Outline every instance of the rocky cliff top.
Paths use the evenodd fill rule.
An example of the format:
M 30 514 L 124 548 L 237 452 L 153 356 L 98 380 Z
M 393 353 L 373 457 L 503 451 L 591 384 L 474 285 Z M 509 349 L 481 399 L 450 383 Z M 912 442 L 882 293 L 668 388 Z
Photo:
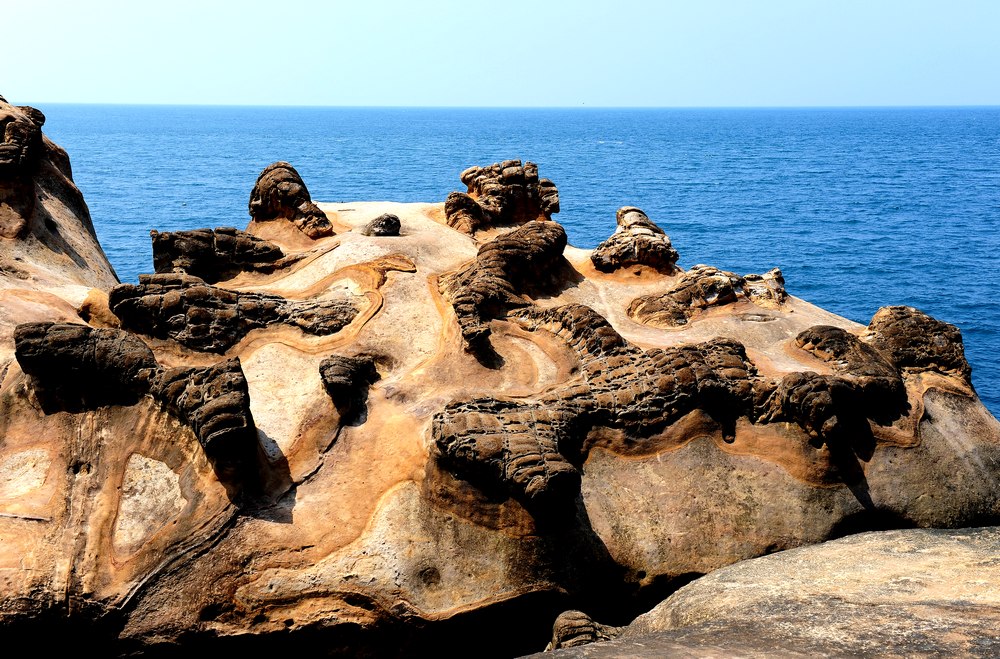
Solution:
M 53 215 L 43 194 L 34 206 L 21 193 L 49 189 L 78 200 L 59 150 L 39 135 L 35 114 L 5 105 L 7 136 L 5 244 L 23 275 L 3 270 L 0 377 L 0 628 L 16 634 L 41 624 L 68 626 L 110 652 L 240 649 L 306 649 L 397 654 L 419 651 L 506 656 L 544 648 L 558 613 L 572 608 L 610 626 L 623 625 L 691 577 L 756 556 L 881 526 L 951 527 L 989 522 L 1000 515 L 1000 427 L 972 390 L 958 330 L 909 307 L 889 307 L 863 327 L 788 294 L 780 271 L 741 275 L 702 265 L 683 272 L 664 228 L 632 206 L 609 218 L 609 240 L 593 252 L 567 246 L 565 232 L 553 219 L 559 195 L 533 164 L 513 160 L 464 171 L 468 192 L 439 203 L 314 203 L 294 167 L 276 162 L 252 186 L 249 226 L 152 234 L 155 262 L 136 285 L 118 285 L 98 246 L 81 200 Z

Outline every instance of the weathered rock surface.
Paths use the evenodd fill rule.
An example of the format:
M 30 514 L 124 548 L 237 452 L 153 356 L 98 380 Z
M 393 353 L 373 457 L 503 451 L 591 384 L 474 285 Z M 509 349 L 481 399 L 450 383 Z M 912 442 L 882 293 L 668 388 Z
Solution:
M 787 297 L 784 287 L 784 280 L 780 270 L 774 269 L 762 275 L 751 274 L 741 277 L 734 273 L 720 270 L 710 266 L 698 265 L 682 275 L 679 281 L 665 293 L 638 297 L 631 302 L 628 309 L 628 315 L 638 322 L 664 328 L 683 325 L 700 311 L 711 307 L 731 304 L 741 300 L 747 300 L 761 307 L 778 309 Z
M 994 587 L 1000 580 L 1000 529 L 994 527 L 957 530 L 907 530 L 855 535 L 818 546 L 797 549 L 739 563 L 696 580 L 626 627 L 618 640 L 557 653 L 554 657 L 832 657 L 855 656 L 904 657 L 952 656 L 993 657 L 1000 651 L 1000 592 Z
M 677 270 L 676 263 L 679 256 L 663 230 L 649 219 L 643 211 L 635 207 L 621 207 L 616 214 L 617 229 L 614 234 L 598 246 L 591 254 L 591 261 L 598 270 L 607 272 L 638 265 L 647 266 L 665 274 L 674 274 Z
M 210 459 L 223 474 L 224 479 L 238 478 L 245 482 L 254 477 L 258 447 L 256 430 L 251 413 L 248 386 L 238 357 L 209 366 L 188 368 L 182 367 L 158 370 L 152 378 L 149 386 L 152 397 L 164 405 L 183 422 L 189 425 Z
M 27 323 L 18 325 L 14 333 L 16 359 L 23 372 L 31 376 L 35 382 L 35 393 L 45 408 L 52 411 L 93 409 L 102 405 L 133 404 L 145 393 L 149 372 L 158 366 L 153 353 L 143 341 L 133 334 L 112 329 L 95 329 L 83 324 Z
M 296 259 L 287 259 L 280 248 L 275 244 L 234 228 L 221 227 L 216 229 L 200 229 L 187 231 L 165 232 L 151 231 L 154 269 L 156 273 L 184 273 L 198 277 L 209 283 L 213 283 L 230 278 L 244 271 L 269 273 L 286 266 Z
M 388 213 L 384 213 L 367 224 L 362 233 L 371 236 L 398 236 L 400 232 L 401 224 L 398 216 Z
M 451 228 L 446 204 L 351 203 L 321 205 L 337 235 L 314 241 L 295 227 L 295 197 L 262 180 L 259 210 L 278 198 L 283 220 L 252 220 L 246 232 L 281 249 L 282 268 L 256 258 L 271 249 L 239 234 L 199 232 L 169 269 L 205 268 L 221 277 L 223 254 L 249 255 L 222 287 L 183 271 L 145 275 L 135 287 L 100 283 L 84 258 L 55 278 L 53 251 L 32 251 L 44 268 L 25 260 L 26 279 L 0 293 L 0 415 L 0 630 L 85 643 L 103 653 L 323 652 L 508 656 L 545 647 L 558 613 L 573 609 L 593 618 L 563 619 L 566 639 L 610 634 L 692 577 L 753 557 L 874 527 L 982 525 L 1000 517 L 1000 427 L 969 387 L 957 335 L 910 312 L 911 321 L 857 325 L 778 291 L 779 277 L 716 277 L 723 305 L 707 287 L 686 297 L 685 323 L 664 328 L 629 317 L 629 301 L 697 284 L 643 264 L 610 274 L 597 273 L 589 251 L 568 247 L 564 230 L 545 216 L 554 207 L 531 167 L 511 164 L 473 183 L 469 197 L 489 221 L 473 234 Z M 363 234 L 367 224 L 389 212 L 407 229 L 389 240 Z M 242 241 L 248 252 L 220 248 L 220 235 Z M 18 249 L 36 239 L 30 230 L 8 243 Z M 88 236 L 79 218 L 70 241 Z
M 267 166 L 260 174 L 252 190 L 249 205 L 249 212 L 254 222 L 265 222 L 280 219 L 290 221 L 308 237 L 315 239 L 334 235 L 333 227 L 323 211 L 313 202 L 306 186 L 299 174 L 288 162 L 279 161 Z
M 448 225 L 460 231 L 471 234 L 479 230 L 499 226 L 507 226 L 542 219 L 550 219 L 551 215 L 559 212 L 559 196 L 555 184 L 549 179 L 539 178 L 537 165 L 531 162 L 523 163 L 519 160 L 509 160 L 483 167 L 472 167 L 462 172 L 460 179 L 468 188 L 467 193 L 454 192 L 449 195 L 445 205 L 445 213 Z
M 888 357 L 897 367 L 910 371 L 936 371 L 958 376 L 971 386 L 971 369 L 965 357 L 961 334 L 955 326 L 939 321 L 912 307 L 893 306 L 880 309 L 873 317 L 868 327 L 867 338 L 870 343 Z
M 235 345 L 251 331 L 280 323 L 293 325 L 310 334 L 325 335 L 336 333 L 352 321 L 359 311 L 349 300 L 290 301 L 279 296 L 235 291 L 208 285 L 199 278 L 181 274 L 141 275 L 139 285 L 122 284 L 112 289 L 109 298 L 110 307 L 126 329 L 160 339 L 172 339 L 191 349 L 221 353 Z
M 454 307 L 463 337 L 470 349 L 475 350 L 482 348 L 490 333 L 489 321 L 502 315 L 508 309 L 529 304 L 521 292 L 529 288 L 538 289 L 560 276 L 564 260 L 562 255 L 567 243 L 564 228 L 553 222 L 532 221 L 482 246 L 473 262 L 456 273 L 448 275 L 441 280 L 441 291 Z

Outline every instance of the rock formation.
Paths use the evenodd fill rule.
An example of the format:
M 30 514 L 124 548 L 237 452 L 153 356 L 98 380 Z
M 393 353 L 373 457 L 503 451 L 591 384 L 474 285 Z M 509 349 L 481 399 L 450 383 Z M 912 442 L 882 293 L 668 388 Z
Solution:
M 560 638 L 579 639 L 576 649 L 551 655 L 557 657 L 770 656 L 804 657 L 857 656 L 903 657 L 922 656 L 994 657 L 1000 650 L 1000 596 L 993 586 L 1000 578 L 995 556 L 1000 547 L 1000 529 L 994 527 L 956 531 L 912 530 L 860 534 L 813 547 L 792 550 L 727 567 L 691 583 L 624 629 L 613 643 L 582 646 L 589 638 L 586 621 L 577 611 L 559 617 L 573 619 L 582 630 L 576 637 L 562 631 L 567 625 L 555 628 Z
M 782 273 L 776 268 L 762 275 L 751 274 L 741 277 L 734 273 L 703 265 L 698 265 L 682 275 L 679 281 L 665 293 L 642 296 L 633 300 L 628 308 L 628 315 L 638 322 L 656 327 L 667 328 L 683 325 L 700 311 L 711 307 L 730 304 L 744 299 L 764 308 L 778 308 L 786 298 Z
M 333 228 L 328 218 L 313 202 L 305 184 L 296 170 L 287 162 L 280 161 L 270 164 L 261 172 L 252 190 L 249 205 L 249 213 L 254 222 L 264 222 L 281 219 L 290 221 L 308 237 L 316 239 L 334 235 Z
M 460 179 L 468 188 L 467 193 L 454 192 L 449 195 L 445 203 L 445 213 L 448 225 L 460 231 L 471 234 L 479 230 L 497 226 L 507 226 L 542 219 L 550 219 L 551 215 L 559 212 L 559 200 L 557 188 L 551 180 L 539 178 L 537 165 L 531 162 L 523 163 L 519 160 L 509 160 L 483 167 L 472 167 L 462 172 Z
M 196 276 L 209 283 L 213 283 L 230 278 L 241 272 L 247 271 L 268 273 L 285 266 L 295 259 L 287 259 L 280 248 L 275 244 L 234 228 L 222 227 L 215 229 L 200 229 L 188 231 L 164 232 L 151 231 L 154 269 L 156 273 L 178 272 Z
M 663 230 L 649 219 L 643 211 L 634 207 L 621 207 L 616 214 L 617 229 L 614 234 L 598 246 L 591 254 L 591 261 L 598 270 L 608 272 L 641 264 L 668 275 L 677 272 L 676 262 L 680 257 Z
M 482 246 L 473 262 L 456 273 L 448 275 L 441 280 L 441 292 L 453 304 L 464 339 L 471 350 L 481 349 L 489 334 L 489 320 L 499 317 L 508 309 L 528 304 L 528 300 L 520 292 L 530 288 L 538 288 L 559 274 L 563 260 L 562 253 L 567 243 L 565 231 L 560 225 L 550 222 L 532 221 Z
M 290 301 L 280 296 L 229 290 L 209 285 L 197 277 L 179 274 L 141 275 L 139 285 L 122 284 L 111 290 L 109 298 L 110 307 L 126 329 L 160 339 L 171 339 L 192 349 L 222 353 L 237 343 L 250 331 L 281 323 L 293 325 L 308 333 L 322 336 L 335 333 L 351 322 L 359 310 L 348 300 Z
M 429 204 L 361 203 L 315 206 L 337 222 L 338 234 L 316 242 L 301 233 L 322 225 L 295 171 L 284 165 L 264 170 L 246 234 L 227 229 L 155 234 L 160 272 L 117 287 L 56 149 L 43 138 L 30 185 L 42 193 L 15 238 L 6 238 L 0 299 L 0 635 L 85 644 L 102 655 L 314 651 L 376 655 L 518 655 L 545 647 L 560 612 L 554 646 L 606 637 L 694 577 L 746 559 L 871 528 L 987 525 L 1000 518 L 1000 427 L 971 390 L 959 332 L 914 310 L 886 308 L 865 328 L 785 294 L 779 272 L 747 278 L 702 267 L 683 274 L 666 268 L 668 239 L 626 211 L 605 256 L 629 272 L 602 274 L 586 250 L 567 249 L 564 229 L 548 218 L 557 200 L 529 162 L 468 170 L 468 201 Z M 406 231 L 386 240 L 362 235 L 369 222 L 386 212 L 399 218 Z M 3 105 L 4 111 L 37 127 L 31 114 Z M 465 202 L 466 220 L 448 212 Z
M 399 218 L 395 214 L 384 213 L 368 223 L 362 232 L 364 235 L 375 236 L 398 236 L 400 231 L 401 225 Z

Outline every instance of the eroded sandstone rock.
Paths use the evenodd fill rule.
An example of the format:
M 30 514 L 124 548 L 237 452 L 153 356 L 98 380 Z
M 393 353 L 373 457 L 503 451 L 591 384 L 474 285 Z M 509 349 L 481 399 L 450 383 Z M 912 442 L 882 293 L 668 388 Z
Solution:
M 617 229 L 614 234 L 598 246 L 591 254 L 591 260 L 597 269 L 606 272 L 612 272 L 619 269 L 637 265 L 644 265 L 666 274 L 672 274 L 677 271 L 676 263 L 679 256 L 664 231 L 649 219 L 643 211 L 635 207 L 621 207 L 616 214 Z
M 364 235 L 373 236 L 399 236 L 401 225 L 398 216 L 388 213 L 384 213 L 374 219 L 366 225 L 362 232 Z
M 379 379 L 375 358 L 369 355 L 349 356 L 334 355 L 324 359 L 320 364 L 320 374 L 324 387 L 345 420 L 350 421 L 366 403 L 369 386 Z
M 522 292 L 544 286 L 546 282 L 558 277 L 565 262 L 562 255 L 567 240 L 564 228 L 553 222 L 533 221 L 482 245 L 475 260 L 462 270 L 442 278 L 440 286 L 442 294 L 453 304 L 466 345 L 473 350 L 481 349 L 489 336 L 489 320 L 502 316 L 507 309 L 529 304 Z
M 483 167 L 474 166 L 462 172 L 461 180 L 468 188 L 467 193 L 452 192 L 445 203 L 445 213 L 449 226 L 470 234 L 478 230 L 498 226 L 504 226 L 542 219 L 549 219 L 553 213 L 559 213 L 559 196 L 555 184 L 549 179 L 539 179 L 537 165 L 531 162 L 523 163 L 519 160 L 509 160 Z
M 955 326 L 939 321 L 912 307 L 900 306 L 879 308 L 869 324 L 866 335 L 871 344 L 890 359 L 898 368 L 916 371 L 935 371 L 958 376 L 971 386 L 971 369 L 965 357 L 961 333 Z
M 928 323 L 929 344 L 908 355 L 862 327 L 783 294 L 777 274 L 722 281 L 716 293 L 736 296 L 732 306 L 713 305 L 682 325 L 635 324 L 624 314 L 628 301 L 684 278 L 594 276 L 587 252 L 566 249 L 563 229 L 539 212 L 510 232 L 495 227 L 470 239 L 449 227 L 445 205 L 382 203 L 337 209 L 366 219 L 388 211 L 408 228 L 399 239 L 364 239 L 353 231 L 316 245 L 281 225 L 252 222 L 248 233 L 267 236 L 296 267 L 235 278 L 229 291 L 186 273 L 162 273 L 113 291 L 79 260 L 48 260 L 44 249 L 16 251 L 23 276 L 1 275 L 0 310 L 0 398 L 0 630 L 37 639 L 37 629 L 106 654 L 312 652 L 422 656 L 514 656 L 544 647 L 560 611 L 586 611 L 562 617 L 555 634 L 566 642 L 609 634 L 689 579 L 743 559 L 874 527 L 980 524 L 1000 516 L 1000 427 L 966 384 L 959 359 L 930 351 L 948 338 Z M 39 199 L 22 239 L 4 244 L 16 249 L 60 236 L 85 252 L 83 221 L 58 215 L 68 195 Z M 16 360 L 13 324 L 85 321 L 80 340 L 50 342 L 25 331 L 40 364 L 65 348 L 67 358 L 31 372 L 32 357 Z M 45 192 L 66 179 L 49 147 L 31 180 Z M 139 344 L 138 331 L 156 357 L 130 360 L 80 346 Z M 65 364 L 88 364 L 88 388 L 66 389 Z M 218 235 L 196 232 L 207 262 L 223 258 Z M 38 405 L 47 386 L 64 398 L 50 413 Z M 487 214 L 475 198 L 492 193 L 484 179 L 468 212 Z M 323 339 L 273 323 L 309 325 Z M 57 221 L 58 231 L 44 229 L 43 210 Z M 101 384 L 116 396 L 92 397 Z
M 189 425 L 208 456 L 226 478 L 241 477 L 244 482 L 253 478 L 257 452 L 257 434 L 250 408 L 248 385 L 238 357 L 205 367 L 184 367 L 160 369 L 152 376 L 149 386 L 150 394 L 183 422 Z
M 197 277 L 171 273 L 140 276 L 139 285 L 123 284 L 112 289 L 109 298 L 110 307 L 126 329 L 161 339 L 172 339 L 192 349 L 220 353 L 224 352 L 242 339 L 249 331 L 280 323 L 293 325 L 308 333 L 321 336 L 335 333 L 350 323 L 359 311 L 349 300 L 323 300 L 291 301 L 276 295 L 238 292 L 209 285 Z
M 553 636 L 545 651 L 584 646 L 596 642 L 609 641 L 621 634 L 622 628 L 599 624 L 582 611 L 570 610 L 562 613 L 558 616 L 553 624 Z
M 76 411 L 114 404 L 125 405 L 134 404 L 146 391 L 149 372 L 158 366 L 153 353 L 143 341 L 133 334 L 113 329 L 96 329 L 80 324 L 41 322 L 18 325 L 14 333 L 15 355 L 22 370 L 33 378 L 37 395 L 46 411 L 69 410 Z
M 234 228 L 221 227 L 214 229 L 200 229 L 187 231 L 165 232 L 151 231 L 154 269 L 156 273 L 184 273 L 198 277 L 209 283 L 227 279 L 242 271 L 271 272 L 296 259 L 286 259 L 280 247 L 273 243 Z
M 762 275 L 747 275 L 742 277 L 734 273 L 703 265 L 696 265 L 682 276 L 679 282 L 665 293 L 638 297 L 631 302 L 627 314 L 638 322 L 658 327 L 677 327 L 685 324 L 700 311 L 712 307 L 731 304 L 740 300 L 748 300 L 759 306 L 767 308 L 778 308 L 787 297 L 781 272 L 776 268 Z
M 270 164 L 261 172 L 252 190 L 249 205 L 249 213 L 254 221 L 261 222 L 283 219 L 291 222 L 309 237 L 315 239 L 334 235 L 334 230 L 326 215 L 313 202 L 305 184 L 296 170 L 287 162 L 280 161 Z
M 993 557 L 1000 546 L 1000 530 L 992 527 L 954 531 L 917 529 L 855 535 L 813 547 L 800 548 L 736 564 L 694 581 L 625 628 L 617 640 L 556 653 L 556 657 L 768 656 L 808 657 L 825 656 L 995 656 L 1000 649 L 1000 635 L 996 631 L 1000 616 L 1000 600 L 993 585 L 1000 577 Z

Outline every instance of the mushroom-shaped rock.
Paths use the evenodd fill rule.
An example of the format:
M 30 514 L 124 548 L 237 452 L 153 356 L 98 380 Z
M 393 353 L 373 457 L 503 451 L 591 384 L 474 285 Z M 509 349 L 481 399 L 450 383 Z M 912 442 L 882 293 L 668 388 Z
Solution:
M 569 610 L 560 614 L 553 623 L 553 633 L 552 638 L 545 651 L 583 646 L 591 643 L 610 640 L 620 635 L 623 628 L 599 624 L 584 612 L 576 610 Z
M 679 257 L 669 238 L 661 228 L 650 220 L 643 211 L 635 207 L 621 207 L 616 214 L 617 230 L 591 253 L 591 260 L 597 269 L 604 272 L 612 272 L 619 269 L 637 265 L 647 266 L 665 274 L 672 274 L 677 271 L 676 263 Z
M 537 165 L 531 162 L 523 163 L 519 160 L 509 160 L 483 167 L 474 166 L 461 173 L 461 180 L 468 188 L 467 193 L 452 192 L 446 201 L 445 212 L 448 225 L 469 234 L 478 230 L 498 226 L 514 225 L 541 219 L 550 219 L 552 214 L 559 212 L 559 196 L 555 185 L 550 179 L 539 179 Z
M 324 359 L 320 364 L 320 373 L 324 386 L 340 413 L 342 420 L 348 421 L 355 416 L 366 401 L 369 386 L 379 379 L 375 358 L 369 355 L 351 356 L 334 355 Z
M 266 167 L 258 177 L 251 193 L 249 205 L 249 213 L 254 221 L 263 222 L 281 219 L 290 221 L 309 237 L 315 239 L 334 235 L 334 230 L 326 215 L 312 200 L 305 183 L 292 165 L 283 161 L 278 161 Z

